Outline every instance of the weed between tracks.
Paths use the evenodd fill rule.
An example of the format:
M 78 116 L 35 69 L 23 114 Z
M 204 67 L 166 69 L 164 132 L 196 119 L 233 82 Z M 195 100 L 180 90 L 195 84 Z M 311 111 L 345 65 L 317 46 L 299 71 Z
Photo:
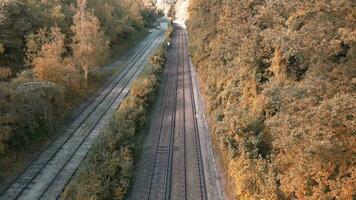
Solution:
M 62 195 L 62 199 L 123 199 L 127 192 L 133 175 L 134 161 L 137 156 L 136 153 L 142 144 L 143 129 L 150 114 L 150 108 L 155 99 L 157 93 L 160 86 L 160 82 L 164 67 L 166 55 L 165 56 L 166 49 L 162 45 L 157 52 L 150 59 L 151 63 L 145 70 L 141 76 L 134 82 L 128 95 L 117 110 L 108 126 L 93 146 L 88 155 L 81 165 L 75 176 L 66 188 Z

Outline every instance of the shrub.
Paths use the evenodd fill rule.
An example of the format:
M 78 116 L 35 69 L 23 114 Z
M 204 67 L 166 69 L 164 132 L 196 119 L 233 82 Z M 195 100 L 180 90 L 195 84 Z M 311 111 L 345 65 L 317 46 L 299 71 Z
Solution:
M 13 108 L 13 104 L 11 98 L 13 94 L 13 90 L 9 89 L 6 85 L 2 84 L 0 86 L 0 155 L 3 155 L 8 150 L 9 146 L 9 142 L 13 136 L 14 134 L 14 129 L 13 127 L 15 123 L 16 125 L 15 113 L 11 112 Z
M 58 121 L 63 115 L 63 93 L 60 88 L 56 87 L 53 83 L 47 82 L 29 82 L 20 85 L 14 92 L 13 98 L 16 103 L 15 111 L 17 116 L 16 132 L 15 137 L 17 138 L 12 140 L 12 145 L 19 146 L 26 144 L 31 144 L 33 140 L 42 138 L 48 134 L 54 133 L 59 124 Z
M 58 125 L 58 121 L 63 115 L 62 109 L 63 107 L 63 91 L 52 83 L 46 82 L 28 82 L 20 84 L 15 90 L 10 89 L 6 84 L 1 84 L 0 97 L 1 112 L 0 125 L 2 131 L 0 133 L 0 154 L 4 154 L 9 151 L 13 151 L 24 148 L 35 141 L 43 138 L 49 134 L 53 133 Z

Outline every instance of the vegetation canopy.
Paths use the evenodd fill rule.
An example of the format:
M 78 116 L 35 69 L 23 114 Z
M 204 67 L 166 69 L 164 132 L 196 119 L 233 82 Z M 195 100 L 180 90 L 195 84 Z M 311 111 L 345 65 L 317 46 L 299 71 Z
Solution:
M 354 2 L 349 0 L 313 1 L 274 0 L 270 1 L 258 0 L 230 0 L 226 1 L 206 0 L 192 0 L 189 9 L 190 17 L 188 25 L 191 53 L 196 64 L 203 87 L 206 103 L 206 109 L 210 117 L 215 145 L 219 151 L 229 179 L 229 193 L 232 198 L 245 199 L 355 199 L 355 148 L 355 125 L 356 101 L 355 97 L 356 57 L 356 12 Z

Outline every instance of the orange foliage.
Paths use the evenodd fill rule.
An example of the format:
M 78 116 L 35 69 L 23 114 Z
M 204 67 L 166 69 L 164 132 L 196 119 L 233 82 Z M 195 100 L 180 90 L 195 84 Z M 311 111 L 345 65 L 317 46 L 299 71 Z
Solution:
M 87 82 L 88 78 L 89 72 L 93 69 L 100 66 L 104 62 L 107 55 L 108 45 L 108 40 L 100 29 L 100 23 L 96 16 L 86 9 L 86 0 L 78 0 L 78 6 L 77 11 L 74 17 L 74 23 L 71 28 L 74 34 L 73 39 L 72 47 L 73 51 L 73 58 L 76 63 L 84 72 L 84 78 Z
M 190 19 L 188 25 L 190 36 L 190 48 L 204 86 L 203 91 L 206 101 L 206 108 L 211 119 L 213 136 L 223 159 L 223 166 L 228 170 L 229 178 L 236 186 L 230 193 L 233 198 L 241 199 L 355 199 L 355 170 L 356 162 L 354 154 L 356 149 L 355 130 L 356 101 L 355 97 L 356 57 L 356 10 L 350 0 L 292 1 L 230 0 L 232 1 L 192 0 L 190 7 Z
M 6 79 L 10 77 L 11 77 L 11 69 L 6 67 L 0 67 L 0 80 L 2 79 Z

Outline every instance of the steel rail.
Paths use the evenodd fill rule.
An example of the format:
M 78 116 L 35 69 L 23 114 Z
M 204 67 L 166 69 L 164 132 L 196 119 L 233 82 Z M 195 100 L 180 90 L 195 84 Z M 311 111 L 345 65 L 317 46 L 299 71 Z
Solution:
M 122 94 L 123 90 L 127 87 L 141 68 L 142 67 L 138 67 L 131 76 L 126 82 L 125 86 L 122 88 L 118 95 L 113 98 L 109 105 L 105 110 L 101 116 L 99 120 L 97 120 L 94 126 L 89 131 L 89 133 L 77 147 L 73 153 L 71 154 L 69 158 L 61 168 L 56 174 L 54 178 L 52 180 L 47 186 L 44 191 L 39 197 L 38 199 L 41 199 L 45 193 L 52 184 L 56 179 L 57 177 L 68 164 L 76 153 L 77 153 L 80 148 L 87 140 L 91 133 L 99 123 L 102 118 L 111 107 L 118 97 Z M 161 33 L 160 33 L 156 39 L 153 41 L 155 41 L 162 36 Z M 140 63 L 142 64 L 146 61 L 144 61 Z M 154 42 L 149 46 L 150 48 L 151 46 Z M 137 60 L 136 64 L 140 60 Z M 74 173 L 70 176 L 72 177 L 74 174 Z M 145 51 L 143 55 L 147 52 Z M 148 47 L 147 51 L 149 49 Z
M 93 103 L 95 103 L 95 100 L 99 99 L 99 101 L 94 107 L 79 123 L 72 131 L 70 131 L 67 137 L 44 163 L 27 183 L 21 190 L 17 192 L 17 194 L 14 199 L 18 198 L 28 186 L 37 176 L 52 159 L 58 152 L 72 137 L 75 133 L 85 122 L 89 117 L 96 109 L 100 105 L 104 102 L 104 101 L 110 94 L 113 90 L 133 67 L 142 55 L 144 55 L 149 48 L 162 34 L 161 32 L 155 36 L 148 44 L 132 57 L 129 60 L 127 65 L 123 71 L 109 84 L 113 86 L 106 92 L 107 88 L 103 88 L 99 93 L 99 96 L 95 99 Z M 16 183 L 26 171 L 33 163 L 37 161 L 36 159 L 30 163 L 16 179 L 8 186 L 6 190 L 1 194 L 0 199 L 6 199 L 5 193 L 11 188 L 12 184 Z M 69 126 L 66 130 L 73 128 Z M 122 93 L 120 92 L 114 99 Z M 103 98 L 101 95 L 105 92 Z M 52 142 L 54 143 L 57 141 L 55 140 Z M 48 148 L 52 147 L 50 144 Z M 100 122 L 100 119 L 96 120 Z M 58 135 L 57 139 L 60 137 Z M 89 132 L 87 135 L 89 135 L 90 131 Z M 92 105 L 88 105 L 88 107 L 90 106 Z M 110 108 L 110 104 L 108 107 Z M 105 114 L 106 110 L 104 113 Z
M 169 74 L 174 74 L 174 70 L 177 71 L 175 68 L 174 64 L 174 60 L 171 58 L 174 58 L 174 53 L 173 48 L 177 41 L 176 42 L 176 38 L 172 43 L 171 45 L 172 49 L 169 51 L 170 55 L 168 59 L 169 60 L 171 61 L 169 70 L 167 82 L 168 84 L 164 93 L 164 100 L 161 118 L 160 121 L 160 126 L 158 132 L 159 132 L 158 139 L 155 146 L 154 164 L 150 177 L 150 182 L 148 190 L 147 200 L 149 200 L 152 193 L 152 189 L 154 177 L 154 173 L 156 169 L 157 165 L 158 154 L 160 143 L 161 145 L 162 133 L 162 129 L 164 118 L 166 111 L 168 100 L 168 92 L 171 87 L 173 87 L 174 91 L 174 93 L 177 93 L 177 82 L 171 82 L 172 76 Z M 166 190 L 164 195 L 165 197 L 166 195 Z M 176 74 L 175 72 L 176 76 L 177 78 L 177 72 Z
M 194 131 L 194 137 L 196 145 L 196 154 L 198 162 L 198 170 L 199 174 L 200 186 L 201 199 L 207 199 L 207 193 L 206 188 L 205 177 L 203 167 L 204 169 L 203 162 L 201 152 L 199 134 L 198 125 L 196 115 L 196 107 L 194 97 L 194 93 L 192 81 L 191 67 L 189 57 L 187 54 L 188 49 L 187 48 L 187 39 L 185 34 L 184 41 L 184 52 L 185 56 L 184 56 L 187 60 L 188 65 L 189 81 L 190 91 L 191 95 L 191 99 L 192 105 L 191 103 L 193 113 Z

